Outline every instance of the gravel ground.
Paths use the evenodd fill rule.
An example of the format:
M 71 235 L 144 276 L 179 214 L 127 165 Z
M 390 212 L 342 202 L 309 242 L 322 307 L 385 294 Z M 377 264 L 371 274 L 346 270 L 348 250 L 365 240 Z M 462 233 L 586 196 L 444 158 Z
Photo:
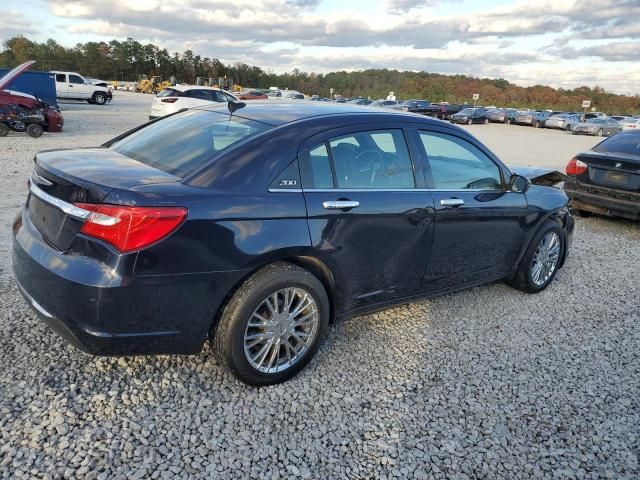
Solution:
M 199 355 L 187 357 L 94 358 L 73 349 L 48 330 L 25 305 L 12 282 L 9 267 L 10 223 L 26 193 L 25 182 L 34 152 L 44 148 L 93 146 L 146 119 L 149 96 L 117 94 L 112 105 L 103 108 L 84 104 L 65 105 L 66 132 L 33 140 L 16 134 L 0 140 L 3 200 L 0 263 L 0 478 L 72 478 L 93 479 L 196 478 L 414 479 L 431 478 L 637 478 L 640 474 L 640 359 L 640 274 L 640 226 L 628 222 L 603 219 L 579 219 L 571 257 L 550 288 L 537 295 L 526 295 L 499 283 L 358 318 L 333 327 L 316 360 L 294 380 L 280 386 L 250 390 L 222 372 L 208 349 Z M 558 142 L 567 150 L 573 136 L 518 127 L 480 126 L 470 128 L 481 139 L 503 135 L 498 154 L 511 163 L 525 163 L 543 142 Z M 548 150 L 556 156 L 544 160 L 562 165 L 581 147 L 569 152 Z M 510 150 L 527 154 L 513 161 L 503 153 Z

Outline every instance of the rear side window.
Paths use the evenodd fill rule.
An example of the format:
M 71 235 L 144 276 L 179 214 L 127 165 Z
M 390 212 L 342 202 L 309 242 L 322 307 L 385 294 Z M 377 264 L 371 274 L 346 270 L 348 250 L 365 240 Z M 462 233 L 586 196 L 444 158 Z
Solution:
M 56 77 L 56 82 L 66 83 L 66 74 L 56 74 L 55 79 Z
M 194 90 L 189 90 L 184 92 L 182 96 L 201 100 L 212 100 L 210 93 L 208 90 L 196 89 L 192 89 Z
M 412 162 L 401 130 L 381 130 L 355 133 L 332 139 L 327 142 L 311 148 L 303 162 L 306 166 L 303 181 L 305 188 L 372 189 L 410 189 L 415 187 Z
M 111 148 L 121 154 L 179 177 L 184 177 L 197 170 L 220 153 L 235 144 L 259 134 L 270 127 L 261 123 L 222 113 L 196 110 L 192 110 L 176 115 L 170 116 L 147 126 L 114 143 Z
M 447 190 L 486 189 L 500 189 L 502 185 L 500 170 L 497 165 L 480 150 L 469 142 L 455 136 L 433 132 L 421 132 L 420 136 L 428 157 L 434 189 Z
M 640 135 L 633 133 L 626 134 L 622 133 L 608 138 L 593 148 L 594 151 L 602 153 L 619 153 L 637 156 L 640 156 Z

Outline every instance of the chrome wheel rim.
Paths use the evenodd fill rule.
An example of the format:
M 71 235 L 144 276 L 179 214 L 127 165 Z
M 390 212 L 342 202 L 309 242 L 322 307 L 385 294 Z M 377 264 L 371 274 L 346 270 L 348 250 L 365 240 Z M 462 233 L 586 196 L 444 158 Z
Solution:
M 301 288 L 291 287 L 276 291 L 263 300 L 255 310 L 250 318 L 244 333 L 244 349 L 246 358 L 253 368 L 263 373 L 277 373 L 285 370 L 296 364 L 312 346 L 317 336 L 319 324 L 319 313 L 316 301 L 310 293 Z
M 559 235 L 555 232 L 548 232 L 541 240 L 538 245 L 532 261 L 531 274 L 532 281 L 538 286 L 544 285 L 555 272 L 559 258 L 561 245 Z

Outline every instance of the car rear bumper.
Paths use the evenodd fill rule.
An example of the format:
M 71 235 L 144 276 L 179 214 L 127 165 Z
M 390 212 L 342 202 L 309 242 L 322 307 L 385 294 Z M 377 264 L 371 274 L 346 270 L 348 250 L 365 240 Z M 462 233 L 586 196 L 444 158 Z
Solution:
M 572 132 L 573 134 L 578 135 L 586 135 L 595 136 L 596 134 L 596 132 L 587 131 L 583 130 L 575 130 L 575 128 Z
M 564 189 L 570 199 L 570 204 L 572 208 L 596 213 L 601 215 L 622 217 L 634 220 L 640 220 L 640 193 L 638 193 L 590 185 L 584 185 L 578 182 L 574 179 L 567 179 L 565 183 Z
M 101 275 L 90 269 L 89 264 L 96 263 L 95 259 L 60 252 L 48 245 L 24 211 L 14 222 L 12 259 L 14 275 L 20 289 L 27 302 L 43 321 L 72 345 L 85 352 L 96 355 L 192 354 L 199 352 L 208 334 L 216 313 L 230 289 L 241 277 L 241 272 L 221 272 L 203 275 L 160 275 L 152 277 L 139 277 L 114 270 L 104 263 Z

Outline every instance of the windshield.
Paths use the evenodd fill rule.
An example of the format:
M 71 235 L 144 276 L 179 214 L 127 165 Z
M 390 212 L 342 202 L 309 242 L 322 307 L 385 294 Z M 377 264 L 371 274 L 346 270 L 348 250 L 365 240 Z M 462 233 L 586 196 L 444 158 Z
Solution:
M 593 119 L 588 119 L 586 123 L 595 124 L 601 124 L 605 123 L 605 119 L 595 118 Z
M 462 115 L 470 115 L 474 113 L 474 109 L 470 108 L 466 108 L 459 112 Z
M 196 171 L 222 151 L 239 142 L 256 135 L 268 128 L 265 124 L 220 112 L 193 110 L 162 119 L 143 128 L 114 143 L 111 148 L 121 154 L 182 178 Z

